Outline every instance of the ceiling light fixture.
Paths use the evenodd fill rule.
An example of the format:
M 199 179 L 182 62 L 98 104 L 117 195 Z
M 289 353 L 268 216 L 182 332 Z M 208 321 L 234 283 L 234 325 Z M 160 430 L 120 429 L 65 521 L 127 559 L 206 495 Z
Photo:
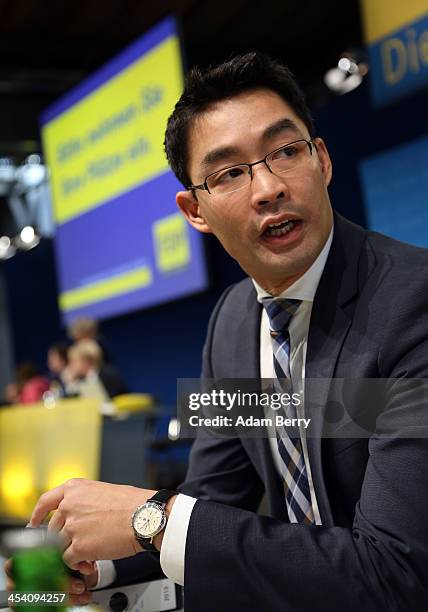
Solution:
M 328 70 L 324 76 L 324 82 L 329 89 L 340 95 L 347 93 L 355 89 L 361 84 L 369 69 L 363 52 L 356 50 L 351 50 L 343 53 L 338 62 L 337 66 Z

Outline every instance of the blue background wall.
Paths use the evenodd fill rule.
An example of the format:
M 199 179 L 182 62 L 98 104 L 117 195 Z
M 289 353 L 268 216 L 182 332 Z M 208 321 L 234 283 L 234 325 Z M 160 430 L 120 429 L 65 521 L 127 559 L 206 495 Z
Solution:
M 211 276 L 211 288 L 206 292 L 158 307 L 101 322 L 101 331 L 118 366 L 132 390 L 152 392 L 164 403 L 171 405 L 175 403 L 176 381 L 177 377 L 197 377 L 200 371 L 201 353 L 209 316 L 219 296 L 225 287 L 243 277 L 242 271 L 224 252 L 213 237 L 207 237 L 206 249 Z M 416 138 L 428 133 L 427 104 L 427 93 L 423 92 L 398 104 L 376 111 L 372 110 L 367 83 L 344 97 L 336 98 L 315 114 L 318 132 L 326 141 L 334 164 L 334 176 L 330 190 L 333 206 L 348 218 L 362 225 L 366 224 L 362 189 L 358 172 L 358 162 L 368 156 Z M 16 362 L 31 358 L 45 368 L 46 353 L 50 344 L 65 337 L 56 304 L 56 289 L 52 244 L 46 239 L 30 253 L 22 253 L 3 264 L 7 283 Z

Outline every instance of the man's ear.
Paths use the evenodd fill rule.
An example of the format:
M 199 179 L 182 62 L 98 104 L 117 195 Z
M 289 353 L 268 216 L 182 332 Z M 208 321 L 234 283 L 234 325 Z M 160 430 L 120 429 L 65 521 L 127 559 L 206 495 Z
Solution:
M 176 194 L 176 202 L 181 211 L 191 225 L 200 232 L 207 233 L 211 233 L 213 232 L 201 213 L 199 203 L 191 190 L 181 191 Z
M 326 187 L 329 185 L 332 177 L 332 163 L 325 143 L 322 138 L 317 137 L 314 140 L 316 147 L 320 164 Z

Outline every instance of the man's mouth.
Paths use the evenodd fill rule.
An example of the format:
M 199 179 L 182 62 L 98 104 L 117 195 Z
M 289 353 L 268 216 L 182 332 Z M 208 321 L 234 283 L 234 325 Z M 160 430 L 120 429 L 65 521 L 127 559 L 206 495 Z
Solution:
M 296 225 L 301 223 L 301 221 L 296 219 L 290 220 L 292 219 L 287 219 L 280 223 L 275 223 L 269 224 L 265 231 L 263 232 L 263 236 L 269 237 L 272 236 L 276 237 L 279 236 L 283 236 L 287 234 L 293 230 Z

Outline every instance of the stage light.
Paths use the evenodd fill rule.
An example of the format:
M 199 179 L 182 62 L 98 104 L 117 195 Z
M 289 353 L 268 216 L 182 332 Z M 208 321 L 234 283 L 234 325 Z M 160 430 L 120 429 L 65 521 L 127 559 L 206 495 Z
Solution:
M 16 250 L 14 246 L 12 244 L 11 239 L 7 236 L 3 236 L 1 237 L 0 238 L 0 260 L 5 260 L 10 258 L 15 254 Z
M 16 168 L 12 159 L 7 157 L 0 157 L 0 195 L 4 195 L 8 193 L 14 183 L 15 179 L 16 172 Z
M 168 428 L 168 437 L 171 441 L 175 441 L 179 438 L 180 430 L 180 424 L 179 420 L 175 418 L 171 418 Z
M 7 157 L 0 157 L 0 182 L 12 182 L 15 177 L 15 166 L 12 159 Z
M 20 237 L 22 241 L 26 244 L 29 244 L 34 240 L 35 234 L 34 228 L 31 226 L 26 226 L 21 230 Z
M 26 158 L 25 162 L 20 166 L 16 172 L 16 178 L 21 183 L 24 188 L 33 188 L 38 186 L 43 183 L 46 178 L 46 168 L 42 163 L 40 155 L 36 154 L 32 154 Z
M 339 61 L 338 64 L 338 68 L 344 72 L 350 71 L 349 70 L 350 68 L 352 63 L 350 59 L 346 57 L 342 57 Z
M 328 70 L 324 76 L 324 81 L 329 89 L 340 95 L 347 93 L 357 88 L 362 82 L 364 77 L 368 72 L 368 66 L 365 60 L 364 54 L 359 50 L 351 50 L 343 53 L 338 62 L 337 66 Z
M 15 242 L 19 248 L 26 251 L 30 250 L 39 244 L 40 240 L 39 236 L 36 233 L 32 226 L 25 226 L 21 231 L 19 235 L 15 240 Z
M 4 236 L 0 237 L 0 249 L 2 250 L 6 250 L 10 247 L 11 243 L 11 241 L 9 237 L 7 236 Z
M 328 88 L 334 91 L 339 91 L 344 79 L 344 75 L 342 71 L 338 68 L 331 68 L 325 73 L 324 77 L 324 81 Z

